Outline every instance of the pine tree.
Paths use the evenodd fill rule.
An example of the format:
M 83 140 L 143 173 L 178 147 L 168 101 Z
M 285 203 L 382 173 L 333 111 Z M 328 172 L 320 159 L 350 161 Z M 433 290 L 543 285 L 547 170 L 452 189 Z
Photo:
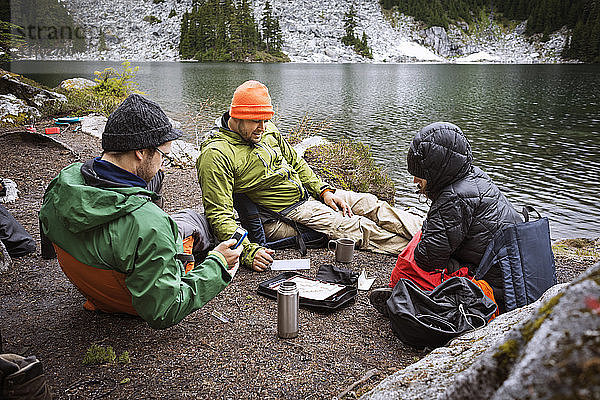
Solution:
M 182 19 L 180 31 L 181 31 L 179 47 L 179 53 L 182 58 L 186 59 L 190 58 L 190 54 L 189 31 L 189 22 L 188 18 L 189 14 L 185 12 Z
M 373 58 L 371 50 L 368 44 L 366 32 L 363 31 L 363 34 L 362 39 L 360 42 L 360 53 L 364 56 L 368 58 Z
M 600 10 L 596 9 L 596 15 L 594 23 L 590 30 L 591 31 L 590 36 L 589 44 L 590 48 L 589 49 L 590 53 L 588 61 L 596 63 L 600 63 Z
M 267 0 L 264 6 L 262 20 L 262 36 L 265 43 L 267 52 L 270 51 L 273 43 L 274 25 L 271 6 L 268 0 Z
M 17 30 L 19 27 L 4 20 L 0 20 L 0 62 L 8 62 L 13 60 L 14 54 L 14 49 L 17 49 L 23 45 L 25 41 L 21 35 L 12 32 Z M 11 19 L 8 15 L 7 19 Z
M 356 14 L 353 5 L 351 5 L 349 11 L 344 14 L 343 23 L 344 21 L 345 36 L 341 38 L 342 43 L 348 46 L 353 46 L 356 40 L 355 32 L 356 24 L 355 20 Z
M 244 48 L 248 49 L 253 51 L 258 49 L 258 45 L 260 41 L 260 36 L 257 30 L 257 25 L 251 13 L 249 5 L 248 0 L 242 0 L 240 5 L 238 8 L 239 19 L 241 27 L 242 40 Z
M 282 33 L 278 19 L 274 19 L 273 24 L 272 50 L 271 53 L 275 54 L 276 53 L 280 52 L 283 45 Z
M 100 30 L 99 46 L 98 50 L 102 52 L 108 50 L 108 48 L 106 44 L 105 35 L 103 31 L 104 30 Z
M 368 58 L 372 58 L 372 54 L 367 42 L 367 37 L 366 32 L 363 31 L 362 39 L 358 38 L 355 33 L 355 29 L 357 25 L 355 21 L 356 15 L 355 11 L 353 6 L 351 4 L 349 11 L 344 14 L 344 20 L 345 35 L 341 39 L 342 43 L 353 48 L 355 52 L 363 56 Z
M 242 28 L 241 21 L 238 9 L 233 4 L 233 11 L 230 15 L 229 30 L 230 33 L 229 38 L 229 45 L 231 49 L 231 53 L 234 60 L 240 60 L 244 58 L 246 53 L 246 49 L 242 37 Z

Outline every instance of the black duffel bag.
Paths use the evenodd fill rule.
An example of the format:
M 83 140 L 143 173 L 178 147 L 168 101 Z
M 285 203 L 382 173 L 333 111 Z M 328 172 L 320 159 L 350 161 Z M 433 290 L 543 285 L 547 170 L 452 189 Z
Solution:
M 392 330 L 406 344 L 418 348 L 442 346 L 452 339 L 468 331 L 485 326 L 496 310 L 497 306 L 492 300 L 485 296 L 482 290 L 467 278 L 453 277 L 442 283 L 430 292 L 424 291 L 410 280 L 400 279 L 394 288 L 390 297 L 387 302 Z

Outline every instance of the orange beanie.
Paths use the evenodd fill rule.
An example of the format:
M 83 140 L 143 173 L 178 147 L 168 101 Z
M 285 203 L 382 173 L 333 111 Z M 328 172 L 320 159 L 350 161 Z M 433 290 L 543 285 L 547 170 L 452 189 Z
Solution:
M 245 82 L 236 89 L 234 93 L 229 113 L 231 117 L 239 119 L 252 120 L 268 120 L 272 118 L 274 113 L 267 87 L 258 81 L 250 80 Z

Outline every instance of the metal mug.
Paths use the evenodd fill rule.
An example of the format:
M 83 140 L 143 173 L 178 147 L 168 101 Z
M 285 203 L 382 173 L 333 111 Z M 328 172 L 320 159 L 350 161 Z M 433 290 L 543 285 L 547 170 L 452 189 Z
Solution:
M 355 242 L 349 238 L 342 238 L 335 240 L 330 240 L 328 245 L 329 250 L 335 254 L 335 258 L 337 262 L 348 263 L 352 262 L 354 253 Z M 335 247 L 332 249 L 332 245 Z

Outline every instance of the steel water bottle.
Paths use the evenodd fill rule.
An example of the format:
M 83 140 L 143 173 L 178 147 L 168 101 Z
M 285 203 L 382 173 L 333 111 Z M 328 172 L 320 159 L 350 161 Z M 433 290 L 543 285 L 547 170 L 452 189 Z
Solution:
M 279 286 L 277 294 L 277 305 L 278 309 L 277 318 L 277 332 L 279 337 L 284 338 L 293 338 L 298 335 L 299 327 L 299 320 L 298 316 L 299 304 L 299 291 L 295 282 L 286 281 Z

